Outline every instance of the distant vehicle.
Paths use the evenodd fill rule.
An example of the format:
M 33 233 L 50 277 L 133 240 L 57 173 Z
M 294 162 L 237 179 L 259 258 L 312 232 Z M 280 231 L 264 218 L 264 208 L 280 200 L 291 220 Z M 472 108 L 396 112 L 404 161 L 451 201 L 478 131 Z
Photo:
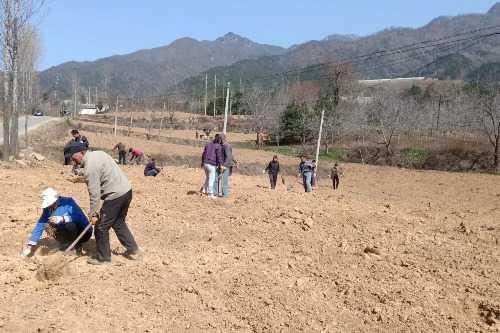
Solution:
M 38 116 L 36 117 L 41 116 L 42 116 L 44 115 L 42 111 L 41 110 L 37 110 L 33 112 L 33 116 Z

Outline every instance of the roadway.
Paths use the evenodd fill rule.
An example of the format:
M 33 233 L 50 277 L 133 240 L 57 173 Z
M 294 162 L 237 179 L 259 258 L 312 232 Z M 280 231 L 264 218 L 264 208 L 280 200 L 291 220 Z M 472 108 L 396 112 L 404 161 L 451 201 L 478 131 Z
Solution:
M 29 132 L 41 126 L 54 121 L 61 120 L 62 118 L 55 117 L 41 116 L 29 116 L 28 119 L 28 132 Z M 25 126 L 25 121 L 26 117 L 20 117 L 19 120 L 19 135 L 20 137 L 24 136 Z M 0 145 L 4 144 L 3 143 L 3 125 L 1 121 L 0 123 Z

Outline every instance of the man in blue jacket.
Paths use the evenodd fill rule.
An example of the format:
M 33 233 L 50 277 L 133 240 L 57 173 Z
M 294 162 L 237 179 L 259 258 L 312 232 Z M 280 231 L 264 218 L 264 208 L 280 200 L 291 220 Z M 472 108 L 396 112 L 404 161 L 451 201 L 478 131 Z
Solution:
M 299 173 L 298 177 L 302 176 L 304 188 L 306 193 L 312 192 L 312 179 L 315 172 L 315 163 L 311 160 L 309 159 L 305 156 L 301 156 L 301 161 L 298 168 Z
M 49 226 L 54 229 L 54 238 L 61 243 L 61 249 L 64 249 L 72 243 L 83 231 L 87 227 L 89 223 L 88 219 L 76 202 L 72 198 L 60 196 L 54 189 L 48 188 L 42 192 L 42 206 L 43 212 L 34 229 L 27 245 L 23 252 L 23 256 L 28 256 L 32 255 L 44 231 Z M 91 227 L 75 246 L 75 251 L 77 255 L 81 254 L 82 244 L 86 242 L 91 238 L 93 231 Z

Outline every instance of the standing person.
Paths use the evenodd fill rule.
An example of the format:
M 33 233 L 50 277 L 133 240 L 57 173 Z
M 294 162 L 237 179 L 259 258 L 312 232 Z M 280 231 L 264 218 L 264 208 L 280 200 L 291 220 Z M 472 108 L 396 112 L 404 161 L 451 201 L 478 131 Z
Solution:
M 313 175 L 314 170 L 314 166 L 313 161 L 309 159 L 304 156 L 301 156 L 301 161 L 299 165 L 299 177 L 302 175 L 304 188 L 306 193 L 312 192 L 312 185 L 311 183 Z
M 129 161 L 130 163 L 135 162 L 135 164 L 142 164 L 144 157 L 144 153 L 140 150 L 136 148 L 131 148 L 130 147 L 129 152 L 131 156 Z
M 88 151 L 89 146 L 89 142 L 87 138 L 85 136 L 81 135 L 79 131 L 77 129 L 73 129 L 70 134 L 74 137 L 73 138 L 70 142 L 78 142 L 83 144 L 86 148 Z
M 44 211 L 38 220 L 27 245 L 22 254 L 24 256 L 31 256 L 43 233 L 48 227 L 52 228 L 54 237 L 60 244 L 60 249 L 65 250 L 84 230 L 89 225 L 89 221 L 73 198 L 60 196 L 53 188 L 48 188 L 42 192 L 42 202 L 41 207 Z M 74 247 L 76 255 L 81 255 L 82 251 L 82 244 L 88 241 L 92 235 L 92 226 Z
M 219 134 L 222 147 L 222 154 L 223 158 L 221 166 L 218 171 L 218 177 L 221 181 L 216 183 L 217 187 L 217 191 L 215 192 L 226 198 L 230 196 L 230 184 L 229 179 L 232 174 L 232 170 L 235 165 L 235 161 L 233 157 L 232 149 L 231 145 L 227 142 L 227 138 L 225 133 Z
M 160 173 L 161 169 L 157 167 L 156 166 L 156 162 L 154 158 L 150 158 L 152 159 L 149 161 L 145 167 L 144 172 L 144 176 L 149 177 L 155 177 Z
M 86 147 L 87 150 L 89 147 L 89 143 L 88 139 L 84 136 L 81 135 L 77 129 L 73 129 L 70 133 L 71 134 L 73 138 L 68 141 L 64 147 L 63 151 L 64 159 L 64 165 L 70 165 L 71 163 L 71 157 L 69 154 L 69 148 L 74 142 L 81 143 Z
M 114 150 L 118 150 L 118 152 L 119 158 L 118 159 L 120 164 L 126 165 L 126 155 L 127 153 L 125 145 L 121 142 L 118 142 L 113 149 Z
M 113 159 L 107 153 L 100 151 L 88 152 L 82 144 L 76 143 L 71 146 L 70 150 L 73 162 L 83 168 L 83 175 L 87 183 L 90 201 L 90 210 L 89 215 L 93 224 L 95 224 L 95 234 L 97 254 L 95 258 L 89 259 L 88 263 L 94 265 L 98 265 L 110 263 L 111 259 L 111 254 L 109 238 L 109 229 L 113 228 L 119 241 L 126 249 L 124 256 L 132 260 L 136 260 L 140 258 L 142 253 L 126 223 L 126 219 L 129 207 L 132 200 L 132 187 L 127 177 Z M 104 200 L 100 209 L 99 208 L 100 200 Z
M 277 155 L 274 155 L 272 161 L 271 160 L 265 170 L 268 173 L 271 186 L 271 189 L 275 190 L 276 186 L 279 172 L 280 172 L 280 166 L 279 164 Z
M 333 189 L 335 190 L 339 188 L 340 178 L 341 174 L 342 176 L 342 171 L 338 164 L 339 163 L 335 163 L 331 170 L 331 177 L 333 185 Z
M 220 167 L 223 160 L 221 143 L 219 135 L 216 135 L 214 140 L 206 145 L 203 152 L 202 157 L 202 161 L 201 166 L 205 171 L 206 177 L 203 189 L 203 192 L 207 194 L 211 198 L 215 198 L 214 191 L 215 186 L 217 169 Z

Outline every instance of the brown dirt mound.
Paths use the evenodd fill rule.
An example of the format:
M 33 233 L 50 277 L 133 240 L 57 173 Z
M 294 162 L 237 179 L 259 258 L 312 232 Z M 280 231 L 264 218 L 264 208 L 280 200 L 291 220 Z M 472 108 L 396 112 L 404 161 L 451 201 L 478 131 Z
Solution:
M 37 270 L 36 275 L 37 280 L 42 281 L 53 281 L 57 280 L 63 276 L 69 274 L 70 270 L 68 265 L 72 260 L 64 256 L 61 252 L 47 257 L 40 265 Z

